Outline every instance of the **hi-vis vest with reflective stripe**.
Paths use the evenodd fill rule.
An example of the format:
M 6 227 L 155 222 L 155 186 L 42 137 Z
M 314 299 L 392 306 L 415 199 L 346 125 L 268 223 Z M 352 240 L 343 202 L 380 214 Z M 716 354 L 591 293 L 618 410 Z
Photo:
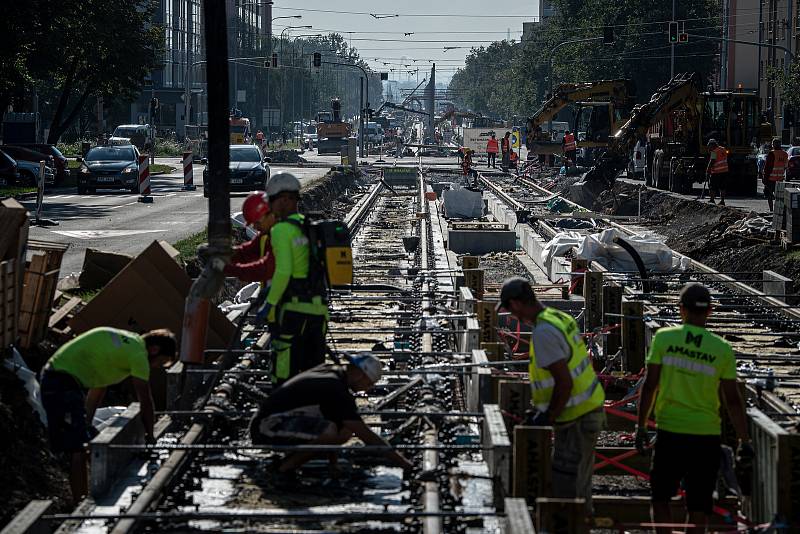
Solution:
M 563 334 L 571 350 L 568 366 L 573 382 L 568 402 L 556 421 L 561 422 L 570 421 L 603 406 L 605 398 L 604 391 L 593 368 L 576 322 L 570 315 L 547 306 L 537 317 L 537 324 L 544 322 L 551 324 Z M 534 344 L 531 340 L 529 355 L 530 353 L 529 373 L 532 391 L 532 402 L 539 411 L 546 411 L 549 406 L 555 383 L 551 373 L 545 369 L 537 367 Z
M 577 149 L 577 145 L 576 143 L 574 134 L 565 134 L 564 139 L 564 151 L 566 152 L 573 151 Z
M 781 149 L 773 150 L 773 166 L 769 178 L 770 181 L 783 181 L 785 176 L 785 172 L 788 165 L 788 159 L 789 157 L 787 152 Z
M 727 160 L 728 154 L 727 150 L 723 147 L 719 146 L 715 148 L 714 147 L 713 151 L 716 155 L 716 159 L 714 160 L 712 165 L 711 172 L 713 174 L 727 173 L 729 169 Z

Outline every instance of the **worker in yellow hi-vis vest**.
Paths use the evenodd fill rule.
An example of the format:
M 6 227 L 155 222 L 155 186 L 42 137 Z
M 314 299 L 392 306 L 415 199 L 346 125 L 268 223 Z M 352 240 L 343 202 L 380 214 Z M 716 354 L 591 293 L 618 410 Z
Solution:
M 597 437 L 606 425 L 604 408 L 605 394 L 594 370 L 579 328 L 574 318 L 568 314 L 551 307 L 546 307 L 537 299 L 530 283 L 523 278 L 515 277 L 505 281 L 502 287 L 498 307 L 506 309 L 520 321 L 532 325 L 530 349 L 529 377 L 531 382 L 533 411 L 529 423 L 535 426 L 554 426 L 554 439 L 552 461 L 552 482 L 553 496 L 559 498 L 582 498 L 586 500 L 587 511 L 591 513 L 592 486 L 591 482 L 594 465 L 594 453 Z

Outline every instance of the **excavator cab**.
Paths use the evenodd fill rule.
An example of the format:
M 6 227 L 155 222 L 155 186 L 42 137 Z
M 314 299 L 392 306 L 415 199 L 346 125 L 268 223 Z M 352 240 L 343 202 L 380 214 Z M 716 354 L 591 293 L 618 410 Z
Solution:
M 715 139 L 723 146 L 734 152 L 750 153 L 753 146 L 759 146 L 762 135 L 760 101 L 756 94 L 746 93 L 716 92 L 714 93 L 704 93 L 702 100 L 703 104 L 701 128 L 702 136 L 702 144 L 704 148 L 709 139 Z
M 612 133 L 613 123 L 613 106 L 607 102 L 581 102 L 576 104 L 575 111 L 574 131 L 579 132 L 586 132 L 585 141 L 580 144 L 588 147 L 599 146 L 606 146 L 609 138 Z

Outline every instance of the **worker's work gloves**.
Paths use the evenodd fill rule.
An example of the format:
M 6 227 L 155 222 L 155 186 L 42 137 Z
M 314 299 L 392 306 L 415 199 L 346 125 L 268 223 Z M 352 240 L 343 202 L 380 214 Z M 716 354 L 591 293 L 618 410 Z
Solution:
M 649 448 L 650 444 L 648 432 L 646 427 L 638 426 L 637 427 L 635 438 L 635 446 L 638 452 L 643 455 L 649 455 Z
M 552 426 L 553 422 L 552 421 L 549 413 L 536 410 L 527 410 L 525 416 L 525 425 L 530 426 Z

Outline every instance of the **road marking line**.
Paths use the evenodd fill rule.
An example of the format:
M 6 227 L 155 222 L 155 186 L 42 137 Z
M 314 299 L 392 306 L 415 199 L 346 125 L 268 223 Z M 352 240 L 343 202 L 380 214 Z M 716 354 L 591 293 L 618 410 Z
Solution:
M 135 202 L 132 202 L 115 206 L 108 208 L 111 209 L 118 209 L 127 206 L 133 205 L 138 203 L 138 201 L 133 201 Z
M 53 233 L 79 239 L 93 239 L 128 236 L 143 233 L 152 233 L 163 232 L 163 229 L 149 230 L 87 230 L 61 231 L 53 230 Z

